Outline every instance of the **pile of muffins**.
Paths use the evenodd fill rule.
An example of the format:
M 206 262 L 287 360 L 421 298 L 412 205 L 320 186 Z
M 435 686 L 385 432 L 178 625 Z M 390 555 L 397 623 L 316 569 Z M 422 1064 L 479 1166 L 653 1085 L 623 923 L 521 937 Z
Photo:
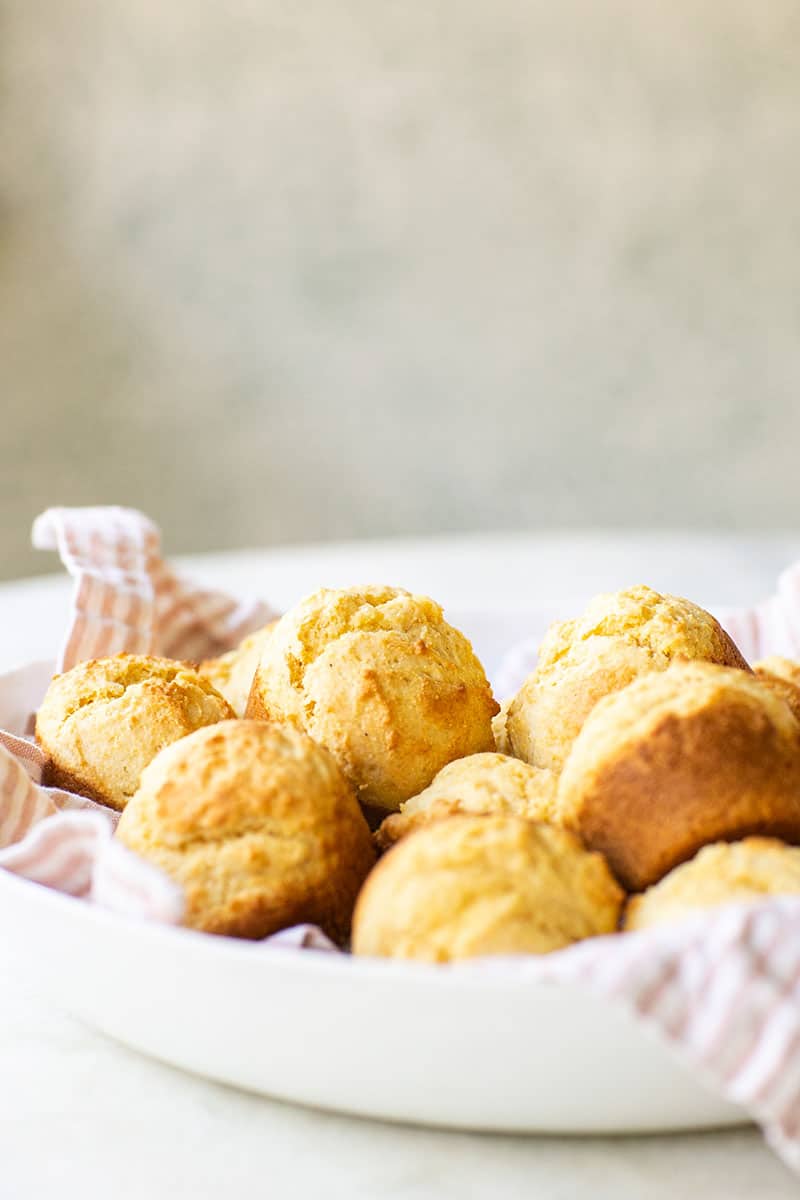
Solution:
M 701 909 L 776 893 L 800 893 L 800 686 L 800 664 L 774 658 L 750 667 L 715 619 L 693 603 L 640 586 L 594 599 L 581 617 L 553 625 L 542 643 L 537 669 L 501 709 L 470 644 L 432 600 L 393 587 L 318 591 L 227 655 L 197 665 L 135 654 L 88 661 L 54 678 L 37 715 L 36 736 L 47 757 L 45 781 L 119 810 L 118 839 L 180 883 L 186 896 L 186 924 L 201 931 L 255 939 L 310 921 L 356 954 L 443 962 L 482 955 L 547 953 L 585 938 L 681 920 Z

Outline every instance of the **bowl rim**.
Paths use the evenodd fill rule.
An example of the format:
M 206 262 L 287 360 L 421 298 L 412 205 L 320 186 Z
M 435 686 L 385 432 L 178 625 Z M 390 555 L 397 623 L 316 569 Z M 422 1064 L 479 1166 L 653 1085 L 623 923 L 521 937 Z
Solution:
M 528 988 L 538 985 L 553 987 L 571 986 L 573 980 L 551 978 L 543 968 L 544 963 L 563 959 L 582 947 L 582 941 L 547 955 L 488 956 L 449 963 L 433 963 L 366 956 L 357 957 L 348 952 L 319 950 L 289 945 L 272 945 L 265 942 L 209 933 L 114 911 L 0 868 L 0 906 L 6 893 L 15 909 L 32 903 L 69 921 L 83 923 L 88 934 L 99 928 L 106 933 L 121 933 L 140 942 L 183 948 L 182 952 L 231 963 L 265 962 L 270 968 L 328 979 L 334 976 L 352 983 L 356 971 L 359 978 L 450 988 L 468 985 L 502 990 L 519 982 Z M 618 932 L 590 940 L 594 943 L 618 938 Z M 640 937 L 640 933 L 626 935 Z

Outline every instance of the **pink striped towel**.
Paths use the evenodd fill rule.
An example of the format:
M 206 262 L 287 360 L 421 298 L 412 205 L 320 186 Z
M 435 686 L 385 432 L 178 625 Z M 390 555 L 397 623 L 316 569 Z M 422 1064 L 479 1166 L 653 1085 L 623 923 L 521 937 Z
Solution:
M 278 615 L 260 601 L 238 601 L 224 594 L 201 589 L 176 576 L 160 555 L 160 535 L 154 524 L 139 511 L 117 507 L 72 509 L 55 507 L 44 512 L 34 522 L 32 537 L 36 548 L 57 550 L 64 565 L 76 580 L 67 635 L 56 668 L 62 672 L 82 660 L 119 653 L 153 653 L 176 659 L 197 660 L 213 657 L 236 645 L 243 637 Z
M 121 508 L 48 509 L 33 524 L 34 545 L 57 551 L 75 583 L 67 635 L 56 667 L 60 672 L 85 659 L 122 652 L 158 654 L 176 658 L 197 659 L 221 653 L 277 615 L 261 602 L 236 600 L 178 579 L 161 557 L 159 531 L 143 513 Z M 113 811 L 86 798 L 41 785 L 43 756 L 24 728 L 0 730 L 0 867 L 72 894 L 87 897 L 118 911 L 178 923 L 183 915 L 183 896 L 173 883 L 123 849 L 111 836 L 117 819 Z M 4 711 L 25 712 L 18 695 L 26 680 L 18 671 L 9 683 L 17 697 Z M 26 710 L 33 711 L 42 695 L 30 696 Z
M 510 970 L 539 979 L 576 982 L 623 1005 L 667 1039 L 684 1062 L 721 1095 L 746 1109 L 762 1126 L 771 1145 L 795 1171 L 800 1172 L 800 898 L 785 897 L 708 912 L 678 926 L 595 939 L 542 958 L 485 960 L 486 970 Z M 222 651 L 273 616 L 266 608 L 196 589 L 176 578 L 160 557 L 158 531 L 142 514 L 122 509 L 55 509 L 40 517 L 33 528 L 36 545 L 57 549 L 76 582 L 69 629 L 59 665 L 66 668 L 85 657 L 122 651 L 159 653 L 179 657 L 205 657 Z M 160 872 L 135 857 L 112 838 L 114 815 L 92 801 L 40 786 L 42 755 L 20 727 L 0 733 L 0 868 L 130 915 L 179 924 L 184 903 L 179 889 Z M 751 611 L 723 614 L 722 622 L 749 658 L 777 652 L 800 660 L 800 563 L 782 574 L 776 595 Z M 0 680 L 0 724 L 37 706 L 45 681 L 34 667 Z M 302 925 L 267 940 L 290 949 L 335 950 L 319 930 Z M 512 691 L 535 662 L 530 645 L 511 651 L 502 674 L 506 689 Z

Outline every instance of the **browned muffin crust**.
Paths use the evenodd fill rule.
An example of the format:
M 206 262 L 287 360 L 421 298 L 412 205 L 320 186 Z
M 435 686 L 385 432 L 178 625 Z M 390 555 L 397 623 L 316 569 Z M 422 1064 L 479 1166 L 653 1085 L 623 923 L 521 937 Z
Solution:
M 800 840 L 800 725 L 786 704 L 752 674 L 700 662 L 676 663 L 666 671 L 641 677 L 626 688 L 600 701 L 584 724 L 559 782 L 556 810 L 558 820 L 577 832 L 587 846 L 603 851 L 619 880 L 632 891 L 648 887 L 708 842 L 737 839 L 752 833 L 766 833 L 790 841 Z
M 329 753 L 293 726 L 233 719 L 199 731 L 163 751 L 142 774 L 141 785 L 120 819 L 117 835 L 125 845 L 160 868 L 182 885 L 186 898 L 186 923 L 195 929 L 247 938 L 261 938 L 285 927 L 306 922 L 316 924 L 341 944 L 348 936 L 354 900 L 375 859 L 371 837 L 352 790 Z

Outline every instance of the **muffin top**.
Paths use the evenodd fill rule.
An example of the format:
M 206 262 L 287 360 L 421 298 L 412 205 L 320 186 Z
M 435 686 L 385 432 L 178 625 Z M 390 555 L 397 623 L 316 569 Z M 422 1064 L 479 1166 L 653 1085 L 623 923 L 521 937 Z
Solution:
M 77 792 L 121 810 L 137 788 L 141 771 L 163 747 L 199 728 L 235 715 L 221 694 L 191 664 L 151 656 L 122 654 L 107 658 L 85 661 L 53 679 L 36 716 L 36 738 L 48 757 L 44 781 Z
M 491 720 L 497 709 L 484 672 L 467 639 L 444 620 L 441 607 L 428 598 L 390 587 L 371 586 L 342 590 L 323 589 L 308 597 L 282 618 L 267 641 L 253 683 L 247 713 L 251 717 L 292 721 L 330 749 L 365 804 L 391 810 L 426 787 L 445 763 L 464 755 L 494 748 Z
M 709 613 L 685 599 L 658 593 L 643 585 L 595 597 L 580 617 L 552 625 L 542 642 L 537 667 L 510 704 L 506 729 L 511 752 L 538 766 L 561 770 L 584 722 L 600 698 L 623 688 L 640 675 L 664 670 L 677 659 L 704 660 L 749 671 L 747 664 L 725 631 Z
M 249 937 L 262 937 L 285 926 L 305 921 L 317 923 L 339 941 L 346 937 L 355 896 L 374 859 L 370 833 L 352 790 L 329 753 L 297 728 L 259 721 L 231 720 L 200 730 L 163 750 L 142 773 L 140 787 L 121 816 L 116 835 L 130 848 L 161 867 L 185 887 L 188 923 L 197 928 Z
M 499 753 L 485 752 L 453 761 L 445 766 L 426 789 L 403 804 L 399 813 L 391 815 L 385 819 L 377 835 L 378 844 L 384 848 L 421 825 L 458 812 L 482 814 L 497 813 L 512 814 L 534 820 L 548 820 L 552 815 L 555 805 L 557 778 L 552 772 L 534 767 L 520 760 Z
M 587 844 L 603 851 L 621 881 L 634 890 L 651 884 L 705 843 L 757 832 L 800 837 L 800 725 L 784 701 L 750 673 L 705 662 L 677 662 L 662 672 L 646 675 L 598 702 L 575 741 L 558 786 L 556 818 L 577 832 Z
M 458 815 L 428 825 L 400 841 L 375 867 L 358 898 L 353 925 L 353 949 L 356 954 L 419 959 L 436 963 L 487 955 L 546 953 L 586 937 L 614 931 L 624 895 L 601 856 L 586 851 L 568 832 L 513 816 L 484 816 Z
M 273 621 L 243 639 L 236 648 L 215 658 L 205 660 L 199 664 L 198 670 L 226 699 L 237 716 L 242 716 L 245 711 L 254 674 L 259 662 L 266 641 L 277 623 Z
M 634 930 L 679 921 L 702 910 L 732 903 L 758 899 L 768 895 L 800 894 L 800 849 L 773 838 L 749 837 L 737 842 L 708 844 L 691 860 L 672 870 L 660 881 L 641 895 L 631 897 L 626 908 L 625 929 Z
M 549 629 L 540 648 L 538 667 L 544 671 L 561 663 L 582 644 L 593 638 L 616 638 L 669 660 L 677 658 L 700 659 L 747 670 L 747 664 L 730 638 L 711 614 L 684 598 L 659 593 L 643 584 L 616 592 L 600 594 L 592 599 L 580 617 L 555 624 Z

